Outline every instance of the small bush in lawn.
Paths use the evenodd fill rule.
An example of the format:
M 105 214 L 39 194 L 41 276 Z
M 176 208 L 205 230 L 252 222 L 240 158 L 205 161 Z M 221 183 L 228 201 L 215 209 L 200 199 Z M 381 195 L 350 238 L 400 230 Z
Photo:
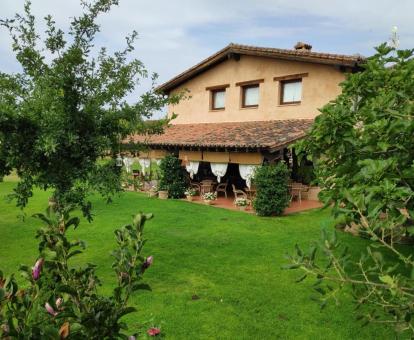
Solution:
M 168 155 L 161 161 L 160 166 L 160 177 L 159 187 L 164 190 L 168 190 L 169 198 L 179 198 L 183 197 L 185 192 L 187 188 L 187 181 L 185 173 L 185 170 L 181 167 L 180 160 L 176 157 L 172 155 Z
M 289 204 L 290 199 L 288 187 L 289 171 L 285 163 L 280 162 L 274 165 L 265 165 L 257 169 L 255 176 L 255 182 L 257 190 L 256 198 L 253 203 L 255 209 L 258 215 L 263 216 L 280 215 Z

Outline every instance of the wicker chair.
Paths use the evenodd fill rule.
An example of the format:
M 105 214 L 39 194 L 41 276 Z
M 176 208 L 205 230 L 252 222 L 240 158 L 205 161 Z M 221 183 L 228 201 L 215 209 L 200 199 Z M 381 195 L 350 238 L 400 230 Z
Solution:
M 206 193 L 214 191 L 213 190 L 213 185 L 212 181 L 211 183 L 205 183 L 201 182 L 200 186 L 201 190 L 200 189 L 200 194 L 203 195 Z
M 219 183 L 216 188 L 217 197 L 218 197 L 219 192 L 223 192 L 225 196 L 226 199 L 227 197 L 227 188 L 228 184 L 227 182 L 225 183 Z
M 194 182 L 190 182 L 190 187 L 196 190 L 199 195 L 201 195 L 201 187 L 199 183 Z
M 232 183 L 232 187 L 235 199 L 239 198 L 239 197 L 243 198 L 248 199 L 248 197 L 247 193 L 246 193 L 242 190 L 236 189 L 235 185 L 233 184 Z

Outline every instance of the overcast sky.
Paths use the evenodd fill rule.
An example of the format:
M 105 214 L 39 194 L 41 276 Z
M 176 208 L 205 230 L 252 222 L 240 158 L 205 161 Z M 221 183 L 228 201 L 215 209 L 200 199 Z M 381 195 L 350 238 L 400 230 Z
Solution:
M 102 26 L 96 45 L 106 46 L 113 51 L 124 47 L 124 37 L 133 30 L 138 30 L 139 38 L 136 44 L 135 56 L 143 62 L 149 70 L 160 74 L 159 83 L 165 81 L 225 46 L 231 42 L 261 46 L 291 48 L 298 40 L 312 44 L 315 51 L 351 54 L 359 53 L 367 56 L 373 53 L 373 46 L 389 39 L 392 26 L 398 26 L 401 48 L 414 48 L 414 0 L 251 0 L 120 0 L 120 5 L 98 19 Z M 81 8 L 78 0 L 32 0 L 33 12 L 39 20 L 47 14 L 51 14 L 62 29 L 68 28 L 69 18 L 80 14 Z M 9 35 L 5 30 L 0 29 L 0 70 L 4 72 L 15 72 L 18 68 L 11 51 Z M 10 17 L 23 9 L 23 0 L 0 0 L 0 18 Z M 143 88 L 149 83 L 143 82 Z

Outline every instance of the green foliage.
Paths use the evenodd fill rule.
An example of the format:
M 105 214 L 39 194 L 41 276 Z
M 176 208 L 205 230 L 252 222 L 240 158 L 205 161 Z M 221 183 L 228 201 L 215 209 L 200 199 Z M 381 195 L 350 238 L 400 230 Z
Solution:
M 315 175 L 313 165 L 309 163 L 306 159 L 302 158 L 300 162 L 297 170 L 298 180 L 300 182 L 307 185 L 312 185 L 315 180 Z
M 41 34 L 35 29 L 35 18 L 31 11 L 30 1 L 25 3 L 24 14 L 16 14 L 15 18 L 0 21 L 1 26 L 8 30 L 13 41 L 12 49 L 23 71 L 11 74 L 0 72 L 0 179 L 15 169 L 20 179 L 14 193 L 18 206 L 24 207 L 32 195 L 33 187 L 54 188 L 54 196 L 61 206 L 74 203 L 79 204 L 90 219 L 90 206 L 85 198 L 88 191 L 96 190 L 108 198 L 120 189 L 120 173 L 113 160 L 105 165 L 96 161 L 110 151 L 113 158 L 119 149 L 120 140 L 135 132 L 159 132 L 160 126 L 151 126 L 143 122 L 143 118 L 149 117 L 169 102 L 176 102 L 179 96 L 167 98 L 153 89 L 141 96 L 138 102 L 129 105 L 125 98 L 133 91 L 140 78 L 148 77 L 148 72 L 139 60 L 131 58 L 136 31 L 126 38 L 126 48 L 111 55 L 103 47 L 94 56 L 95 38 L 100 29 L 96 22 L 100 14 L 108 12 L 112 6 L 118 4 L 118 0 L 97 0 L 91 3 L 82 1 L 84 13 L 78 17 L 72 18 L 67 35 L 58 27 L 50 15 L 45 18 L 46 28 L 44 42 L 39 41 Z
M 358 263 L 348 261 L 345 253 L 333 252 L 338 246 L 325 237 L 321 246 L 322 252 L 329 259 L 327 268 L 321 273 L 321 264 L 317 264 L 315 259 L 297 253 L 292 259 L 296 266 L 317 277 L 317 281 L 332 281 L 338 283 L 339 289 L 350 284 L 353 288 L 355 301 L 359 306 L 363 306 L 360 318 L 367 322 L 382 323 L 393 326 L 396 331 L 414 335 L 413 317 L 414 313 L 413 299 L 414 295 L 414 259 L 395 246 L 396 242 L 407 241 L 413 233 L 414 201 L 414 119 L 414 65 L 413 50 L 397 50 L 382 44 L 375 55 L 367 59 L 361 67 L 361 72 L 350 74 L 342 84 L 342 94 L 334 101 L 324 107 L 312 128 L 308 139 L 298 145 L 299 150 L 312 154 L 317 169 L 318 181 L 322 188 L 321 196 L 325 203 L 333 206 L 333 214 L 341 226 L 352 225 L 363 235 L 374 241 Z M 386 250 L 396 254 L 394 258 L 386 260 L 382 255 Z M 327 294 L 328 298 L 337 292 L 335 288 Z M 333 273 L 325 274 L 332 269 Z
M 265 165 L 257 169 L 255 175 L 254 180 L 257 190 L 257 194 L 253 204 L 258 215 L 262 216 L 281 215 L 285 209 L 289 205 L 290 197 L 288 187 L 289 171 L 285 163 L 279 162 L 280 163 L 269 165 Z
M 312 155 L 317 168 L 319 180 L 322 190 L 321 194 L 326 204 L 334 204 L 334 213 L 348 222 L 359 221 L 359 214 L 355 213 L 358 208 L 362 214 L 374 218 L 385 212 L 392 222 L 397 219 L 405 222 L 401 209 L 406 208 L 411 215 L 414 210 L 413 188 L 414 184 L 414 120 L 412 119 L 414 111 L 414 61 L 411 50 L 403 51 L 395 51 L 384 44 L 377 48 L 378 53 L 368 59 L 362 67 L 362 72 L 351 74 L 342 84 L 342 94 L 323 108 L 311 130 L 308 139 L 302 143 L 302 148 Z
M 44 227 L 38 230 L 37 237 L 40 241 L 38 259 L 34 267 L 22 266 L 20 271 L 27 282 L 24 289 L 19 287 L 13 275 L 5 279 L 0 271 L 0 338 L 35 339 L 100 339 L 104 338 L 123 339 L 128 336 L 123 332 L 127 329 L 122 317 L 136 310 L 127 306 L 131 294 L 139 290 L 149 290 L 148 286 L 142 283 L 142 276 L 152 262 L 152 257 L 144 258 L 141 253 L 144 243 L 143 235 L 144 223 L 153 216 L 140 214 L 135 216 L 131 224 L 115 230 L 117 248 L 113 253 L 114 261 L 112 265 L 117 277 L 117 285 L 111 296 L 100 295 L 97 289 L 101 282 L 95 273 L 95 266 L 89 263 L 85 266 L 69 265 L 73 258 L 82 253 L 85 247 L 83 241 L 67 239 L 67 231 L 71 228 L 76 229 L 80 221 L 78 217 L 70 217 L 70 209 L 62 209 L 55 213 L 50 207 L 46 214 L 35 214 L 37 218 L 44 222 Z
M 176 157 L 172 155 L 167 155 L 161 162 L 159 168 L 160 175 L 159 186 L 159 190 L 167 190 L 170 198 L 179 198 L 183 197 L 186 190 L 188 184 L 186 175 L 185 171 L 181 165 L 180 160 Z

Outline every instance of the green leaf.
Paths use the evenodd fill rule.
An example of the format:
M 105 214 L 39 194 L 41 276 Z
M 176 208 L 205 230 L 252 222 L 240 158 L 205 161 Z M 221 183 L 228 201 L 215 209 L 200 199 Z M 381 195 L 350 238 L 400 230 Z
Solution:
M 82 253 L 82 251 L 80 250 L 75 250 L 71 252 L 70 252 L 67 257 L 67 259 L 68 259 L 74 256 Z
M 303 275 L 296 280 L 296 281 L 294 282 L 299 283 L 306 279 L 307 275 L 308 274 L 305 274 Z
M 127 307 L 122 309 L 118 312 L 119 313 L 117 315 L 118 319 L 125 315 L 138 311 L 137 310 L 135 307 Z
M 143 290 L 152 291 L 151 287 L 147 284 L 143 283 L 141 283 L 134 285 L 133 288 L 134 291 L 139 290 Z
M 385 276 L 379 276 L 379 279 L 384 283 L 388 285 L 393 286 L 394 284 L 394 280 L 391 276 L 387 275 L 383 275 Z

